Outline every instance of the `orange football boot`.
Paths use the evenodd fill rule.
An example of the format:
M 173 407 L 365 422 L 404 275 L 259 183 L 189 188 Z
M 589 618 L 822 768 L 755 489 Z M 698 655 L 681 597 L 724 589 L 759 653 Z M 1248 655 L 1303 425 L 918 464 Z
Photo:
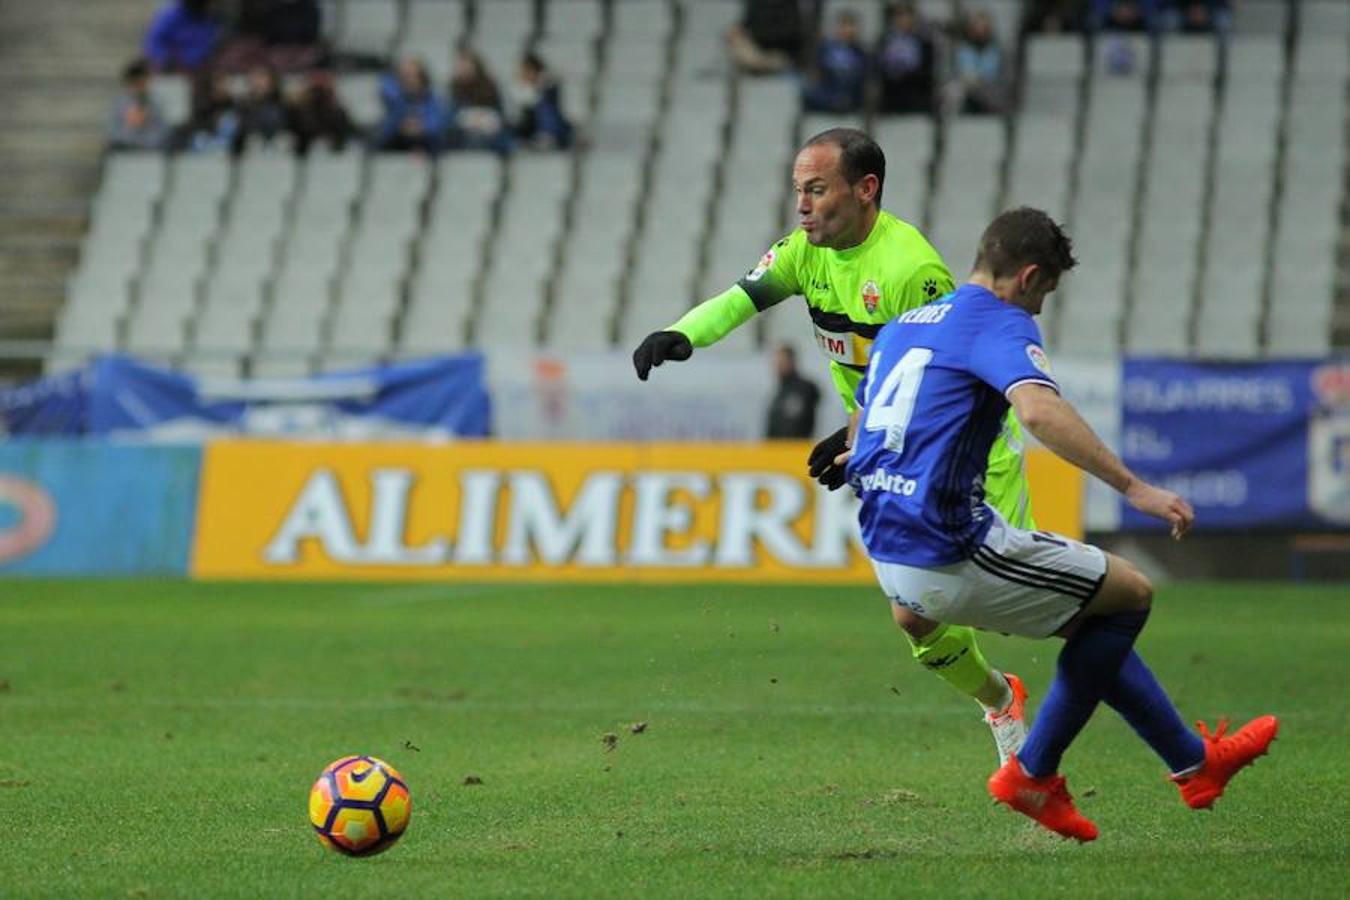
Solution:
M 1057 774 L 1039 778 L 1032 777 L 1024 773 L 1015 754 L 989 778 L 988 790 L 996 800 L 1033 819 L 1046 828 L 1062 836 L 1084 842 L 1094 840 L 1098 835 L 1097 826 L 1078 812 L 1068 791 L 1064 776 Z
M 1278 719 L 1271 714 L 1253 719 L 1232 735 L 1226 735 L 1228 723 L 1226 719 L 1221 720 L 1217 730 L 1211 735 L 1204 722 L 1198 722 L 1197 726 L 1205 745 L 1205 758 L 1199 770 L 1191 774 L 1171 777 L 1178 787 L 1184 802 L 1193 809 L 1208 809 L 1223 793 L 1227 784 L 1237 772 L 1249 765 L 1267 752 L 1278 731 Z

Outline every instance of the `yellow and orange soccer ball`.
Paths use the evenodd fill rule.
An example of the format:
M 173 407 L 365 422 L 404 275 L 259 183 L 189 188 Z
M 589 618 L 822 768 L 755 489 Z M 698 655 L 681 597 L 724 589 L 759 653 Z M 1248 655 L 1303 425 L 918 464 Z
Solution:
M 377 758 L 369 756 L 348 756 L 335 761 L 325 768 L 311 789 L 308 807 L 310 820 L 320 842 L 334 851 L 353 856 L 367 856 L 380 853 L 392 846 L 406 830 L 411 817 L 411 797 L 405 780 L 393 767 Z

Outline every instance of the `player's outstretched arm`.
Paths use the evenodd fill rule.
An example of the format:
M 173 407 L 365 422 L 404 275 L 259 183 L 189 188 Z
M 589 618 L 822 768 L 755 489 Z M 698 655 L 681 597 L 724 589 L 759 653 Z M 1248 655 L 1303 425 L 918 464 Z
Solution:
M 1165 521 L 1171 526 L 1173 538 L 1181 539 L 1194 522 L 1194 512 L 1189 503 L 1176 494 L 1148 483 L 1134 475 L 1118 456 L 1106 446 L 1070 404 L 1051 388 L 1039 383 L 1025 383 L 1012 388 L 1009 398 L 1023 426 L 1055 454 L 1098 478 L 1122 494 L 1135 509 Z
M 647 380 L 651 369 L 667 361 L 683 361 L 690 358 L 694 348 L 710 346 L 753 317 L 757 310 L 751 299 L 742 288 L 736 286 L 699 304 L 666 329 L 654 332 L 645 338 L 634 352 L 633 359 L 639 380 Z

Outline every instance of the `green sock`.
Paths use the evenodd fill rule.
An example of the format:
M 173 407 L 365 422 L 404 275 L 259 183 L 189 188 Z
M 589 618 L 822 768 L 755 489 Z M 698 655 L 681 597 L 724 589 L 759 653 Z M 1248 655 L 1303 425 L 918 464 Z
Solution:
M 914 659 L 959 691 L 978 700 L 978 695 L 995 675 L 976 643 L 974 629 L 964 626 L 940 625 L 919 641 L 910 638 Z

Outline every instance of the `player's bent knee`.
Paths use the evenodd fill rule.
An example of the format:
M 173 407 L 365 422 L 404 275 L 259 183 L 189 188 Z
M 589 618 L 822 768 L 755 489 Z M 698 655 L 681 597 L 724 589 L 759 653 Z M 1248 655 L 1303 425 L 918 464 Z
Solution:
M 1084 610 L 1082 615 L 1095 616 L 1130 611 L 1145 611 L 1150 610 L 1153 592 L 1151 581 L 1130 562 L 1108 553 L 1108 566 L 1106 578 L 1097 594 Z
M 1153 597 L 1153 586 L 1150 579 L 1134 565 L 1123 560 L 1112 560 L 1120 567 L 1124 582 L 1123 587 L 1124 594 L 1122 608 L 1131 610 L 1146 611 L 1150 609 Z

